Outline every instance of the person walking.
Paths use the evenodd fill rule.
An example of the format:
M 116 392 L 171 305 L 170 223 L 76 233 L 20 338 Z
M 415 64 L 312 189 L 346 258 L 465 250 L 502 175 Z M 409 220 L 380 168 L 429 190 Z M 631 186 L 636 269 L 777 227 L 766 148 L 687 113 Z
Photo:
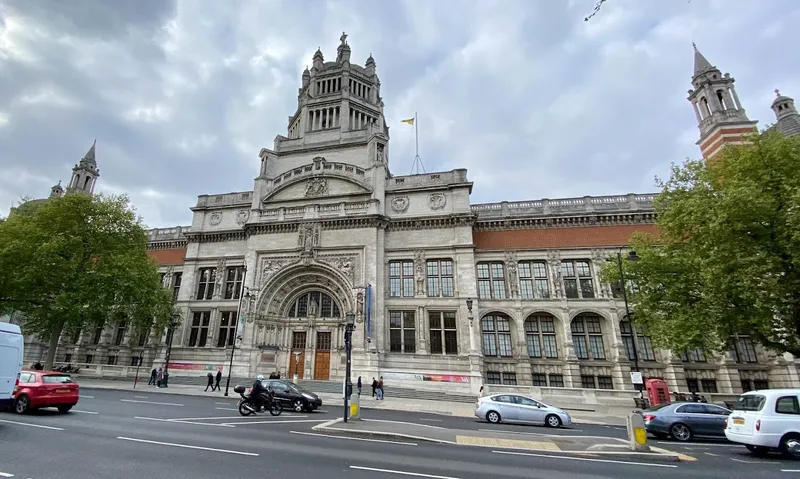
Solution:
M 362 380 L 361 376 L 359 376 L 357 382 L 357 392 L 358 396 L 360 396 L 362 392 Z
M 161 367 L 158 368 L 157 376 L 156 387 L 159 389 L 163 380 L 163 368 Z
M 149 385 L 156 385 L 157 378 L 158 372 L 156 368 L 153 368 L 151 372 L 150 378 L 148 384 Z
M 207 385 L 204 391 L 206 391 L 207 392 L 209 387 L 211 387 L 213 392 L 214 390 L 214 378 L 211 372 L 210 371 L 207 375 Z
M 379 381 L 378 382 L 377 392 L 378 396 L 377 400 L 383 400 L 384 398 L 384 384 L 383 377 L 381 376 Z
M 374 397 L 376 396 L 376 392 L 378 385 L 378 384 L 377 380 L 373 377 L 372 384 L 371 383 L 372 391 L 372 397 Z
M 212 392 L 215 388 L 217 391 L 221 390 L 220 386 L 220 382 L 222 378 L 222 371 L 218 370 L 216 375 L 214 388 L 212 388 Z

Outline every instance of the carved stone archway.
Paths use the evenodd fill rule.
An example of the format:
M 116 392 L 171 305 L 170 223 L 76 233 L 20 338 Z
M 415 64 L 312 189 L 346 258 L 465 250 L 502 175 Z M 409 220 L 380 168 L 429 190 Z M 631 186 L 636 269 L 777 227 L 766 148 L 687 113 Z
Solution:
M 256 309 L 257 315 L 260 319 L 275 319 L 284 317 L 289 303 L 301 292 L 305 290 L 319 290 L 328 293 L 338 302 L 342 315 L 356 310 L 356 302 L 353 290 L 347 278 L 340 272 L 322 263 L 314 262 L 308 265 L 300 264 L 287 267 L 278 272 L 274 277 L 270 278 L 260 291 Z

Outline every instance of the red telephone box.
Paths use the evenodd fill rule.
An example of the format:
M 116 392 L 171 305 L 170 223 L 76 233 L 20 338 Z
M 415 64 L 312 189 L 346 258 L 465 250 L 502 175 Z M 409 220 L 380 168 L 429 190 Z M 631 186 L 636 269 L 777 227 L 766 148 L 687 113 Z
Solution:
M 666 381 L 662 379 L 646 379 L 646 390 L 650 405 L 663 404 L 667 404 L 671 403 L 669 389 Z

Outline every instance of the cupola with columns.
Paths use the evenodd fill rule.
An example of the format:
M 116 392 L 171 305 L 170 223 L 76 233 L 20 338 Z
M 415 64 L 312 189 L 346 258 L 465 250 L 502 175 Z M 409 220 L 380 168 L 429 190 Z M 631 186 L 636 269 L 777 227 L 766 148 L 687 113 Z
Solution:
M 704 158 L 710 158 L 717 154 L 725 145 L 742 143 L 744 135 L 755 133 L 757 121 L 750 120 L 740 102 L 734 86 L 735 80 L 728 73 L 722 74 L 719 69 L 711 64 L 697 48 L 694 43 L 694 71 L 692 81 L 693 88 L 688 91 L 688 99 L 693 105 L 700 132 L 700 138 L 697 143 L 699 145 Z
M 97 167 L 96 158 L 96 139 L 90 148 L 78 164 L 73 167 L 73 176 L 67 189 L 67 193 L 81 192 L 91 194 L 93 193 L 96 182 L 100 175 L 100 171 Z
M 776 116 L 776 123 L 773 128 L 775 128 L 781 133 L 786 136 L 791 136 L 800 135 L 800 115 L 795 106 L 793 98 L 783 95 L 776 89 L 776 97 L 771 106 Z

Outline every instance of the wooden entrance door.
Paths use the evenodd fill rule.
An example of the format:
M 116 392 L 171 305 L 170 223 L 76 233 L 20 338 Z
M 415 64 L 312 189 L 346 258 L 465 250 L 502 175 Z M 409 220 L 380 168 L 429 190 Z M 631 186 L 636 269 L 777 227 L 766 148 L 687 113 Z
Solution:
M 314 380 L 328 380 L 330 377 L 330 359 L 331 337 L 331 332 L 321 331 L 317 333 L 317 347 L 314 358 Z
M 297 373 L 299 379 L 304 379 L 304 350 L 297 350 L 293 349 L 290 356 L 289 361 L 289 376 L 287 379 L 292 379 L 295 373 Z M 294 353 L 299 353 L 299 357 Z

